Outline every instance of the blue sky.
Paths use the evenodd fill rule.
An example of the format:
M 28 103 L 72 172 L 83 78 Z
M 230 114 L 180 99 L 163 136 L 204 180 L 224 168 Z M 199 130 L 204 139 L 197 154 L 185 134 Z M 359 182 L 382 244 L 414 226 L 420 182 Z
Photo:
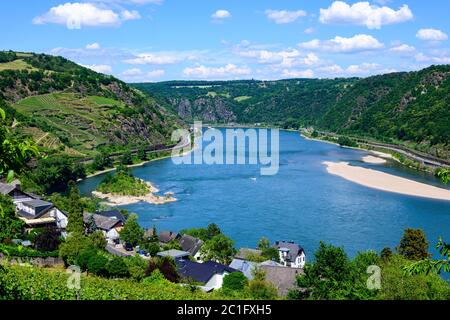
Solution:
M 39 52 L 64 56 L 78 63 L 103 73 L 112 74 L 128 82 L 157 81 L 180 79 L 251 79 L 312 78 L 363 76 L 398 71 L 415 70 L 434 64 L 450 64 L 450 48 L 448 36 L 450 32 L 450 0 L 372 0 L 368 1 L 295 0 L 92 0 L 73 2 L 58 0 L 45 1 L 7 0 L 0 2 L 0 49 Z

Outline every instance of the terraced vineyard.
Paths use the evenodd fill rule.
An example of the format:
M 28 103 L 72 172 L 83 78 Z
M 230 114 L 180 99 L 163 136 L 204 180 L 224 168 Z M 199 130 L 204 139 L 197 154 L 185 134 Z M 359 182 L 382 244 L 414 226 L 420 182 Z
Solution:
M 28 131 L 41 146 L 51 149 L 58 148 L 62 143 L 69 147 L 68 153 L 82 157 L 90 155 L 95 148 L 108 142 L 108 138 L 104 134 L 104 132 L 114 132 L 114 130 L 120 130 L 120 123 L 115 121 L 126 107 L 123 103 L 115 100 L 103 97 L 93 96 L 84 97 L 79 94 L 67 93 L 55 93 L 26 98 L 15 104 L 14 108 L 21 113 L 30 117 L 35 121 L 41 124 L 39 127 L 45 131 L 40 130 L 36 128 Z

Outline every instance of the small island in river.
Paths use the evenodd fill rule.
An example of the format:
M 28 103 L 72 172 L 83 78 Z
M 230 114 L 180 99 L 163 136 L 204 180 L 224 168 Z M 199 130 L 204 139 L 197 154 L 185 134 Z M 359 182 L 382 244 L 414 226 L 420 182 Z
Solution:
M 114 175 L 108 174 L 100 184 L 97 189 L 98 190 L 92 192 L 92 195 L 98 198 L 107 200 L 108 203 L 114 205 L 127 205 L 139 202 L 146 202 L 158 205 L 177 201 L 177 199 L 172 197 L 172 194 L 167 193 L 165 196 L 159 196 L 155 194 L 160 191 L 149 182 L 143 180 L 135 177 L 131 173 L 127 167 L 119 167 Z

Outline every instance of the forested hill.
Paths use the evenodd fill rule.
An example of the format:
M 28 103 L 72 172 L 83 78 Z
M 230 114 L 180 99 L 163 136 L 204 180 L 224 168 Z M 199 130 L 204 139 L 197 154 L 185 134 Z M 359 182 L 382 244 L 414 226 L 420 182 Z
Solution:
M 179 125 L 179 118 L 160 107 L 153 99 L 113 77 L 97 73 L 63 58 L 41 54 L 10 52 L 0 52 L 0 97 L 2 108 L 6 109 L 8 117 L 14 122 L 14 131 L 21 136 L 30 136 L 48 153 L 59 153 L 82 158 L 91 158 L 104 148 L 108 152 L 135 147 L 168 143 L 173 128 Z
M 450 65 L 433 66 L 417 72 L 395 73 L 361 79 L 297 79 L 274 81 L 226 81 L 220 82 L 182 81 L 132 85 L 152 96 L 186 120 L 198 119 L 208 122 L 231 122 L 251 124 L 257 123 L 275 125 L 287 128 L 295 128 L 309 126 L 324 130 L 370 137 L 389 142 L 399 142 L 414 148 L 443 157 L 448 157 L 450 134 Z

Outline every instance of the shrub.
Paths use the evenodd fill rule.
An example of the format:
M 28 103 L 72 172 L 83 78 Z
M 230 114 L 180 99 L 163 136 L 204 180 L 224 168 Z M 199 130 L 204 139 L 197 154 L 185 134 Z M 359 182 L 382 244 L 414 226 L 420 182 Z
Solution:
M 123 259 L 123 258 L 116 256 L 115 256 L 108 262 L 107 267 L 108 272 L 111 277 L 118 278 L 125 278 L 129 276 L 129 272 L 126 264 Z
M 221 287 L 225 290 L 238 291 L 243 290 L 248 283 L 248 280 L 243 273 L 239 272 L 234 272 L 224 277 L 223 283 L 223 287 Z

